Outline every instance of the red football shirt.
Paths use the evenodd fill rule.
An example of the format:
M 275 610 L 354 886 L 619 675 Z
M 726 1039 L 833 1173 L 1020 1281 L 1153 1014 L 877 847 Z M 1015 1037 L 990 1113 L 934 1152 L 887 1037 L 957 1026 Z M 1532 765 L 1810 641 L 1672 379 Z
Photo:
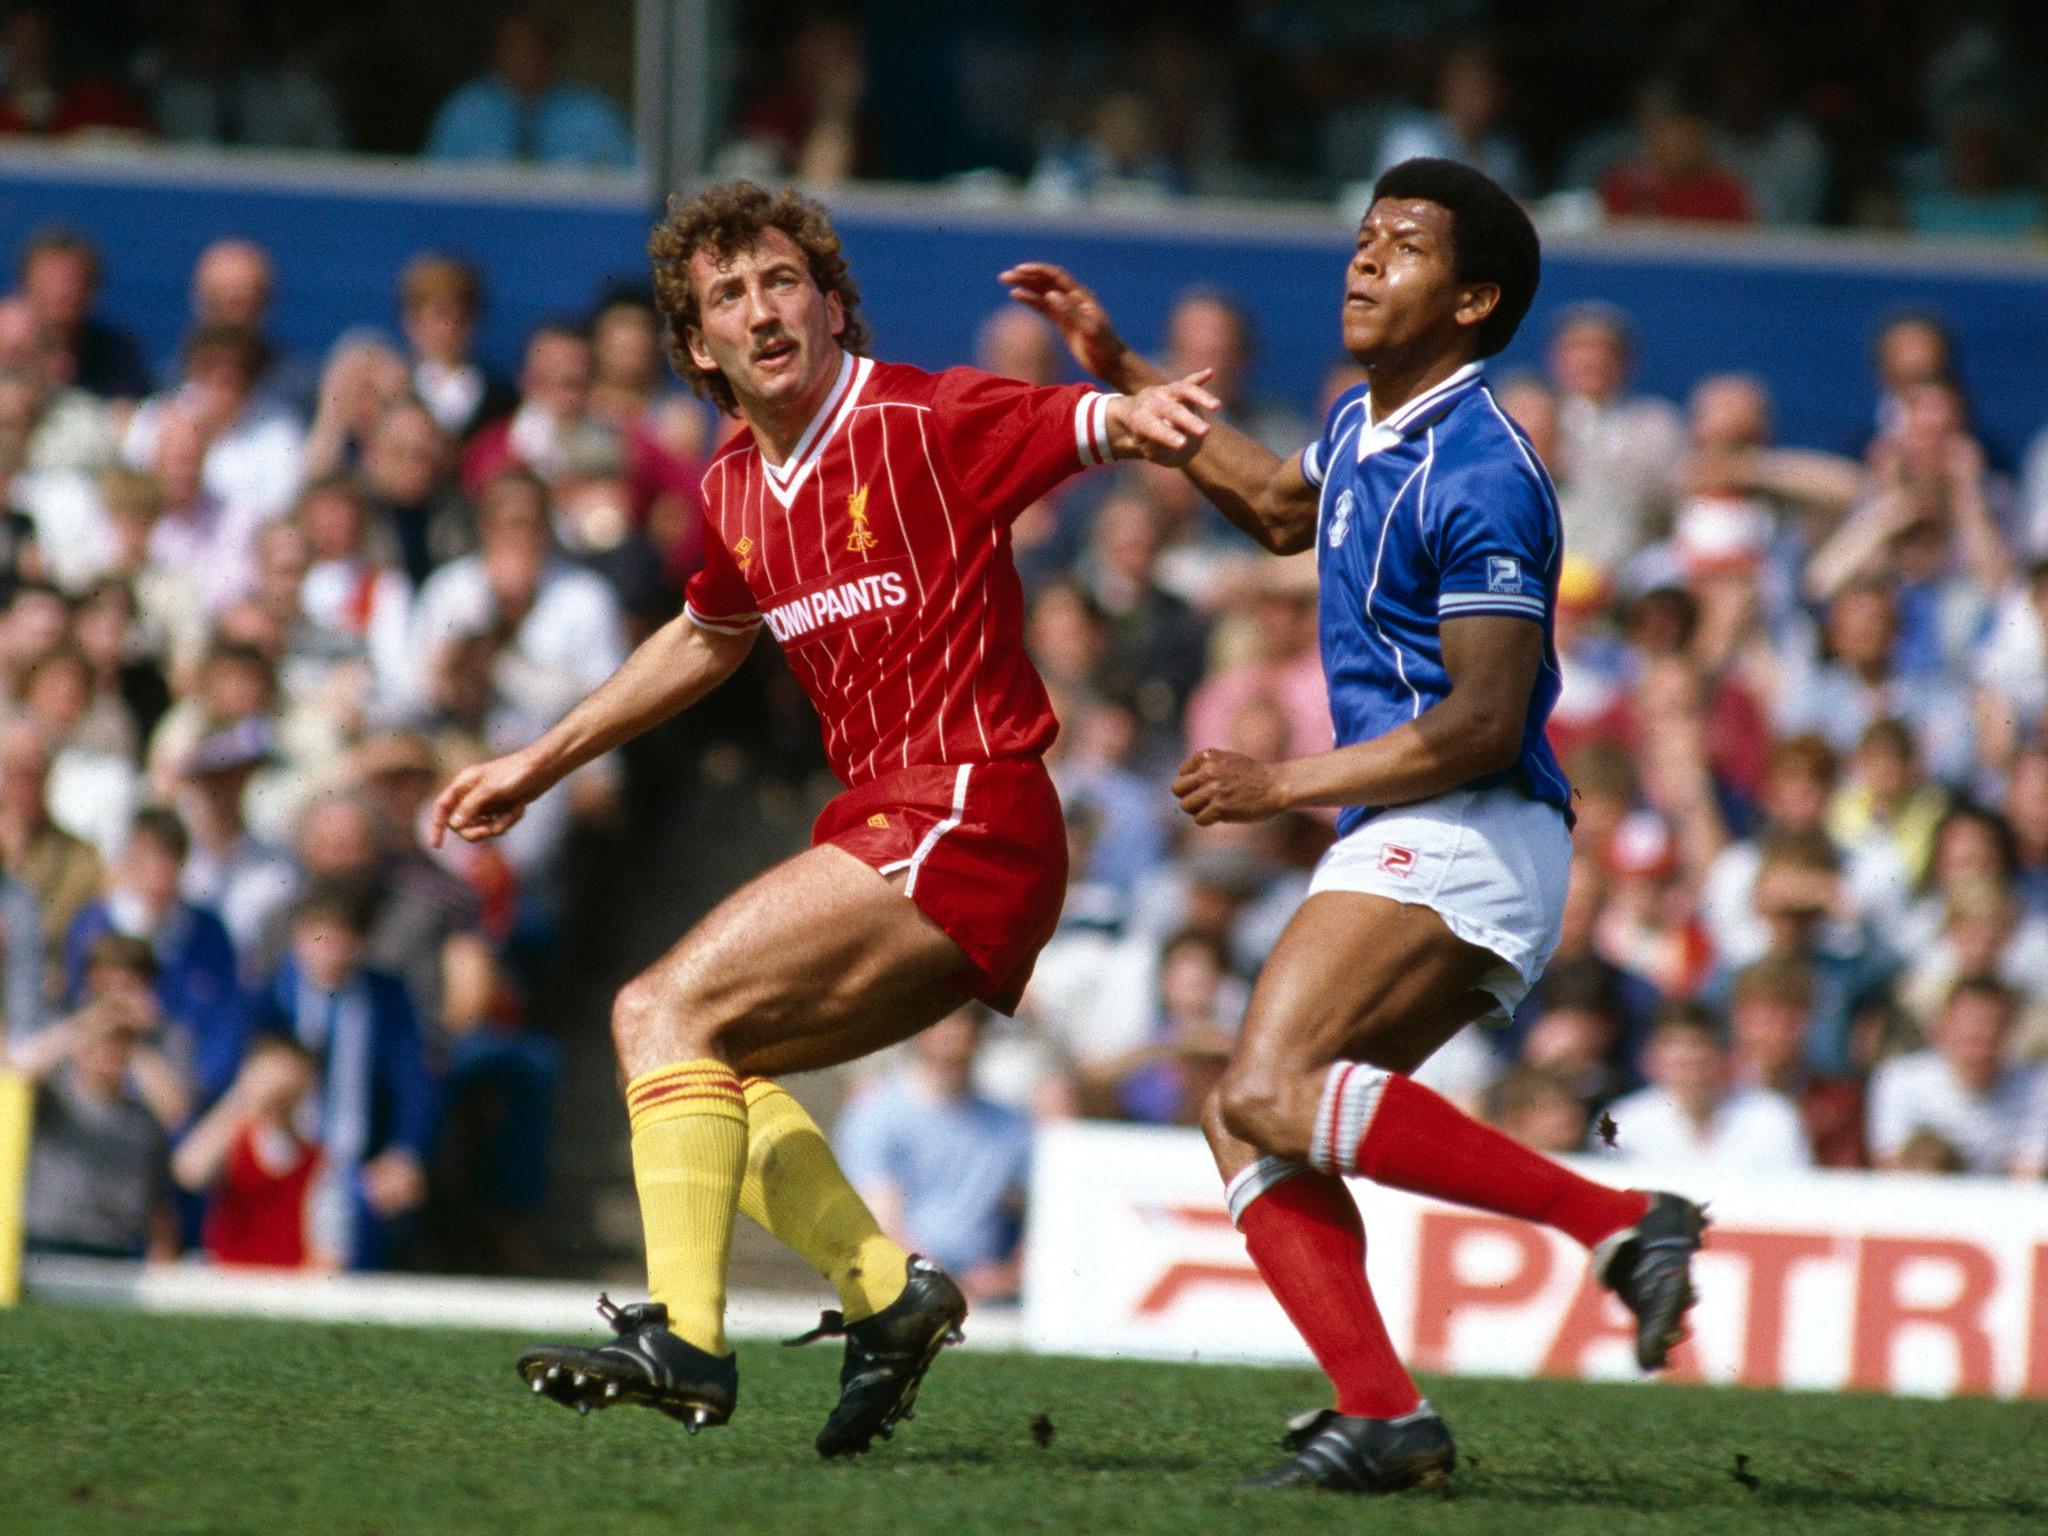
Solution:
M 282 1133 L 265 1137 L 253 1127 L 244 1127 L 237 1135 L 227 1155 L 221 1180 L 203 1221 L 202 1239 L 208 1255 L 219 1264 L 298 1268 L 308 1263 L 307 1211 L 312 1185 L 322 1163 L 319 1148 Z
M 766 621 L 821 716 L 826 753 L 837 776 L 850 787 L 908 767 L 986 762 L 1040 755 L 1058 730 L 1043 687 L 1023 648 L 1023 597 L 1010 550 L 1009 529 L 1016 516 L 1074 471 L 1109 460 L 1105 395 L 1083 386 L 1037 387 L 962 368 L 936 374 L 848 355 L 825 402 L 784 466 L 768 466 L 749 432 L 739 434 L 714 458 L 704 477 L 705 563 L 687 584 L 685 611 L 699 626 L 742 634 Z

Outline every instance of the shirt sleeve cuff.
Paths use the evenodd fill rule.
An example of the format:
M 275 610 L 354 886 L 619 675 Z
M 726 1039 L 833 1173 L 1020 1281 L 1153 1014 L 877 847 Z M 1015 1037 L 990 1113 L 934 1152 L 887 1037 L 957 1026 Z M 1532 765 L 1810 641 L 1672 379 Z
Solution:
M 1458 593 L 1446 592 L 1439 595 L 1438 610 L 1440 619 L 1487 615 L 1499 615 L 1527 618 L 1540 623 L 1547 618 L 1548 612 L 1544 598 L 1535 595 L 1484 592 Z
M 1091 391 L 1082 395 L 1076 405 L 1074 419 L 1078 459 L 1085 468 L 1110 463 L 1112 456 L 1106 407 L 1113 396 L 1099 391 Z
M 1300 456 L 1300 466 L 1302 474 L 1309 484 L 1318 488 L 1323 486 L 1325 478 L 1322 462 L 1320 442 L 1312 442 L 1303 449 Z
M 702 613 L 686 600 L 683 613 L 691 622 L 701 628 L 718 633 L 733 635 L 749 634 L 760 625 L 761 619 L 759 612 L 732 615 L 708 616 Z

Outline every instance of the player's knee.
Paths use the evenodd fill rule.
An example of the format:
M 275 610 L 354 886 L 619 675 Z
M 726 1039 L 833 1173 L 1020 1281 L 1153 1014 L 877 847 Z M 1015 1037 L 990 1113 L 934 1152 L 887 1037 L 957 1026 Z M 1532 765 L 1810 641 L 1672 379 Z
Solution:
M 628 981 L 615 996 L 611 1012 L 611 1026 L 615 1047 L 621 1060 L 629 1060 L 640 1054 L 640 1047 L 652 1029 L 659 1012 L 658 987 L 651 977 L 643 975 Z
M 611 1018 L 614 1041 L 621 1060 L 641 1062 L 723 1056 L 724 1033 L 720 1014 L 694 1002 L 688 987 L 678 977 L 652 972 L 631 979 L 616 995 Z
M 1225 1077 L 1214 1098 L 1216 1120 L 1221 1131 L 1264 1152 L 1288 1153 L 1284 1094 L 1277 1079 L 1256 1070 L 1233 1071 Z

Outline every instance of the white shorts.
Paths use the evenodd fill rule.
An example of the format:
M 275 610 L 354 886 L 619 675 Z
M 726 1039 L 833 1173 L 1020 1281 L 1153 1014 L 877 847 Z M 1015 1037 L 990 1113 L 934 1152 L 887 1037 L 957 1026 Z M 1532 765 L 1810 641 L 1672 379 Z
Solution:
M 1572 849 L 1569 831 L 1559 810 L 1507 786 L 1482 790 L 1462 790 L 1380 813 L 1328 848 L 1313 873 L 1308 894 L 1342 891 L 1382 896 L 1436 911 L 1457 937 L 1494 953 L 1503 962 L 1480 982 L 1500 1002 L 1500 1014 L 1484 1021 L 1501 1024 L 1533 986 L 1559 941 Z

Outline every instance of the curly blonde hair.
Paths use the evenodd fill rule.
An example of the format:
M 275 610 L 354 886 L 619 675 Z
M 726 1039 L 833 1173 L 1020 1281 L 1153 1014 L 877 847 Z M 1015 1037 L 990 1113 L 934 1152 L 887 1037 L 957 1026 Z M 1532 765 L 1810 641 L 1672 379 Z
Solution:
M 667 350 L 679 374 L 700 397 L 709 398 L 728 414 L 738 407 L 732 387 L 720 372 L 699 369 L 689 354 L 687 332 L 702 327 L 699 301 L 690 272 L 690 262 L 700 250 L 725 258 L 751 250 L 768 230 L 779 230 L 799 248 L 820 291 L 839 295 L 845 319 L 838 341 L 847 352 L 865 353 L 871 334 L 859 312 L 860 296 L 828 214 L 821 205 L 789 188 L 773 193 L 750 181 L 738 180 L 713 186 L 687 199 L 672 194 L 666 218 L 653 229 L 648 246 L 657 303 L 665 321 Z

